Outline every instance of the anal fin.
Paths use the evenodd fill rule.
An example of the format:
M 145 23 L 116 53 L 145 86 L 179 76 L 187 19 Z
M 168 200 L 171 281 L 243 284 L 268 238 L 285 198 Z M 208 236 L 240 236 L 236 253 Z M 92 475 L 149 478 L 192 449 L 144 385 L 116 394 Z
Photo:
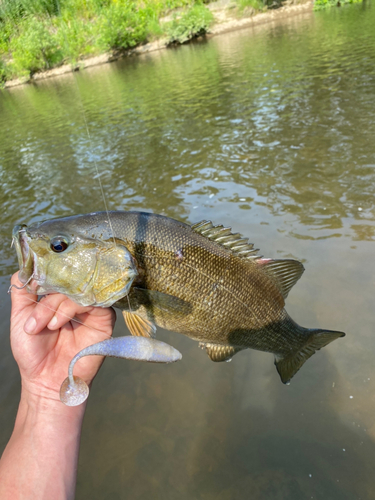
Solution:
M 212 361 L 217 362 L 230 361 L 233 356 L 239 351 L 243 350 L 243 348 L 217 344 L 200 342 L 199 347 L 205 350 Z
M 141 316 L 135 313 L 131 313 L 127 311 L 122 311 L 123 316 L 126 324 L 132 336 L 150 337 L 154 337 L 156 330 L 155 325 L 150 321 L 141 317 Z

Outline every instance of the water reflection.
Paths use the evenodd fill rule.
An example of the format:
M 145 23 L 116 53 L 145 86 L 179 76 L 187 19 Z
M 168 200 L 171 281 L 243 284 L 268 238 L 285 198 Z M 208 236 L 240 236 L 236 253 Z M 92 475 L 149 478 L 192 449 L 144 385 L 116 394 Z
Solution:
M 288 298 L 287 311 L 302 325 L 344 330 L 348 336 L 313 356 L 287 389 L 276 378 L 271 357 L 260 353 L 239 353 L 230 364 L 215 366 L 190 340 L 168 333 L 159 334 L 184 354 L 181 364 L 166 368 L 107 361 L 92 391 L 84 430 L 77 498 L 123 498 L 125 490 L 132 498 L 228 499 L 246 497 L 280 499 L 328 498 L 333 499 L 370 498 L 375 485 L 371 468 L 375 457 L 373 338 L 374 237 L 375 131 L 375 52 L 374 9 L 365 3 L 222 36 L 203 43 L 117 63 L 0 94 L 0 202 L 2 210 L 0 261 L 1 323 L 1 445 L 6 445 L 16 409 L 19 380 L 7 340 L 9 305 L 6 293 L 8 277 L 16 267 L 16 256 L 9 246 L 13 224 L 103 209 L 93 158 L 97 161 L 110 209 L 147 209 L 193 223 L 205 218 L 230 226 L 250 237 L 267 257 L 292 257 L 306 261 L 306 273 Z M 83 118 L 82 107 L 89 125 L 91 148 Z
M 140 59 L 122 62 L 103 71 L 97 70 L 73 77 L 43 83 L 31 88 L 15 89 L 1 97 L 3 123 L 12 123 L 4 137 L 1 159 L 1 174 L 6 176 L 1 202 L 8 209 L 10 193 L 19 201 L 9 206 L 12 214 L 23 213 L 17 209 L 20 198 L 47 200 L 42 205 L 32 206 L 32 215 L 50 213 L 53 206 L 59 206 L 59 213 L 81 212 L 85 207 L 97 208 L 98 184 L 94 176 L 94 159 L 98 164 L 111 207 L 149 207 L 161 213 L 165 208 L 164 195 L 170 197 L 169 214 L 186 218 L 194 205 L 213 194 L 217 201 L 229 201 L 227 185 L 233 183 L 258 194 L 245 208 L 253 208 L 259 198 L 273 216 L 292 212 L 308 231 L 293 231 L 297 235 L 313 238 L 321 236 L 310 229 L 327 230 L 336 235 L 343 235 L 343 219 L 352 217 L 360 221 L 374 221 L 374 153 L 370 145 L 374 132 L 373 88 L 374 74 L 374 38 L 368 29 L 369 16 L 363 18 L 361 27 L 351 24 L 352 35 L 341 27 L 351 22 L 351 13 L 343 10 L 343 14 L 315 15 L 315 25 L 307 24 L 305 30 L 281 26 L 253 38 L 251 43 L 239 43 L 236 33 L 212 40 L 209 51 L 206 45 L 193 46 L 182 56 L 178 51 L 156 55 L 148 65 Z M 91 148 L 83 117 L 83 108 L 90 126 Z M 354 49 L 348 54 L 347 46 L 351 38 L 357 39 Z M 190 188 L 190 183 L 200 179 L 202 189 Z M 132 79 L 123 78 L 123 70 L 132 72 Z M 73 171 L 76 181 L 73 186 L 69 181 Z M 153 84 L 149 86 L 151 70 Z

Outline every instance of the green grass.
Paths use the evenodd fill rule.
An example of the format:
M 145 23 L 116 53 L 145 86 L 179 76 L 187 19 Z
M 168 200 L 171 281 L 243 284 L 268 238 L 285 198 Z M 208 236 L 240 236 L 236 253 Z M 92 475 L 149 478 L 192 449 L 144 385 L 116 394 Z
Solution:
M 321 10 L 327 8 L 344 5 L 347 4 L 356 3 L 360 3 L 364 0 L 315 0 L 314 5 L 314 10 Z
M 247 10 L 251 9 L 255 11 L 262 10 L 265 6 L 263 2 L 263 0 L 238 0 L 237 4 L 238 6 L 238 10 L 240 14 L 244 14 Z
M 0 88 L 2 88 L 6 79 L 6 71 L 4 63 L 0 60 Z
M 207 30 L 212 16 L 206 7 L 194 0 L 144 0 L 140 1 L 120 0 L 0 0 L 0 81 L 18 77 L 27 77 L 36 72 L 66 63 L 76 64 L 82 58 L 112 50 L 124 50 L 156 38 L 166 36 L 183 41 Z M 161 25 L 159 19 L 177 8 L 186 9 L 180 19 L 175 19 L 171 25 Z
M 29 16 L 38 15 L 46 15 L 51 16 L 59 14 L 59 0 L 2 0 L 0 3 L 0 20 L 13 21 Z

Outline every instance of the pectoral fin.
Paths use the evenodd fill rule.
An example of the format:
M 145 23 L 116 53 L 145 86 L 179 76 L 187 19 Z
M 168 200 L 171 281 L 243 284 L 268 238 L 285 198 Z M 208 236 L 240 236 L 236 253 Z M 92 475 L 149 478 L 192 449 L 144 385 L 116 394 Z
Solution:
M 146 289 L 144 289 L 133 286 L 130 291 L 128 296 L 117 302 L 114 306 L 127 311 L 135 311 L 143 306 L 147 310 L 149 314 L 152 314 L 154 309 L 162 313 L 166 313 L 183 317 L 189 315 L 192 311 L 192 305 L 184 300 L 177 297 L 160 292 Z
M 135 313 L 131 313 L 126 311 L 122 311 L 123 316 L 126 324 L 132 336 L 150 337 L 154 337 L 156 330 L 156 328 L 154 324 L 148 320 L 143 318 Z
M 286 357 L 281 357 L 275 356 L 275 364 L 281 379 L 284 384 L 288 384 L 291 379 L 308 359 L 318 350 L 340 337 L 344 337 L 346 333 L 333 331 L 316 330 L 311 332 L 311 335 L 306 343 L 298 352 Z
M 242 350 L 243 348 L 217 344 L 208 343 L 204 343 L 200 342 L 199 347 L 205 350 L 212 361 L 217 362 L 230 361 L 233 356 L 238 352 Z

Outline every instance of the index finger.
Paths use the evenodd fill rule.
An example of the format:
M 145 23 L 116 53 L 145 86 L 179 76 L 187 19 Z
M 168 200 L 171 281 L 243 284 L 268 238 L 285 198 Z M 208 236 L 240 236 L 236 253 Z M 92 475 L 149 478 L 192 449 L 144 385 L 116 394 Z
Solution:
M 77 304 L 64 295 L 57 293 L 56 294 L 48 295 L 41 301 L 37 303 L 32 312 L 25 325 L 25 331 L 30 334 L 35 334 L 41 332 L 44 328 L 48 327 L 49 330 L 57 330 L 73 319 L 76 314 L 83 312 L 88 312 L 93 308 L 89 307 L 84 307 Z
M 83 306 L 76 303 L 66 296 L 58 293 L 44 297 L 43 301 L 42 301 L 37 304 L 30 317 L 34 319 L 32 332 L 28 329 L 27 333 L 39 333 L 46 327 L 50 330 L 54 331 L 59 329 L 72 320 L 79 322 L 75 317 L 84 313 L 89 313 L 94 314 L 96 317 L 108 315 L 108 309 L 100 308 L 95 308 L 91 306 Z M 91 328 L 95 331 L 95 327 Z M 114 314 L 112 311 L 112 317 Z

